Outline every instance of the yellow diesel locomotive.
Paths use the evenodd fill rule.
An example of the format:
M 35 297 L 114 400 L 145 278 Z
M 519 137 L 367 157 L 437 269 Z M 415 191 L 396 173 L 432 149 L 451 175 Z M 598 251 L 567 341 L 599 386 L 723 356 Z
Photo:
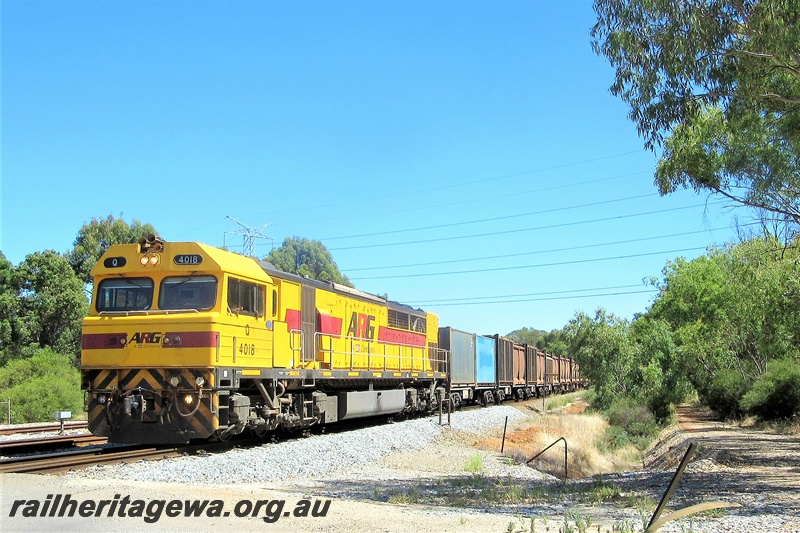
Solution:
M 247 430 L 261 436 L 278 428 L 291 430 L 367 416 L 431 412 L 446 394 L 446 352 L 438 347 L 438 316 L 337 284 L 321 282 L 277 270 L 271 264 L 198 243 L 169 243 L 152 235 L 135 244 L 111 246 L 92 271 L 94 283 L 90 313 L 83 321 L 81 368 L 90 430 L 115 442 L 186 442 L 192 439 L 224 439 Z

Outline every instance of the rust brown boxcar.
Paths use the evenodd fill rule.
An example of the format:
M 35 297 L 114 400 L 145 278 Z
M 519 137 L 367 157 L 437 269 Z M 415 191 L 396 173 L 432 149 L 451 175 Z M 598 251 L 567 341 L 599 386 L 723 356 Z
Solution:
M 497 382 L 497 391 L 501 399 L 512 395 L 515 374 L 514 359 L 514 342 L 510 339 L 495 333 L 495 335 L 487 335 L 488 338 L 494 339 L 496 348 Z

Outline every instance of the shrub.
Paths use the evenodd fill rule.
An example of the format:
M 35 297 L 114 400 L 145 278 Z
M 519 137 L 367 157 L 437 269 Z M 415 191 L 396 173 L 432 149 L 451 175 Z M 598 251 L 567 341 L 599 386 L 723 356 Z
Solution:
M 767 420 L 788 419 L 800 413 L 800 363 L 792 360 L 782 360 L 771 363 L 767 370 L 755 383 L 750 391 L 745 394 L 741 401 L 741 405 L 746 412 L 760 417 Z
M 606 447 L 611 450 L 623 448 L 631 444 L 643 451 L 660 432 L 660 426 L 651 411 L 645 406 L 630 398 L 620 397 L 612 401 L 605 413 L 610 425 L 605 432 L 603 442 L 599 443 L 601 448 Z
M 738 370 L 721 370 L 714 377 L 707 389 L 701 392 L 702 398 L 707 405 L 720 416 L 740 418 L 744 413 L 740 404 L 741 400 L 745 393 L 749 388 L 749 383 Z
M 628 433 L 623 428 L 616 426 L 608 426 L 604 434 L 604 442 L 601 443 L 601 448 L 607 447 L 608 450 L 615 450 L 629 445 L 630 441 Z
M 645 406 L 638 403 L 634 400 L 627 398 L 619 398 L 613 401 L 607 411 L 607 415 L 609 422 L 612 426 L 618 426 L 622 428 L 630 435 L 636 437 L 654 437 L 659 434 L 660 428 L 652 412 Z
M 83 408 L 83 394 L 80 388 L 80 373 L 72 364 L 69 356 L 56 353 L 46 347 L 28 359 L 17 359 L 0 368 L 0 397 L 12 399 L 12 418 L 14 423 L 40 422 L 52 420 L 55 411 L 70 410 L 75 414 L 81 413 Z

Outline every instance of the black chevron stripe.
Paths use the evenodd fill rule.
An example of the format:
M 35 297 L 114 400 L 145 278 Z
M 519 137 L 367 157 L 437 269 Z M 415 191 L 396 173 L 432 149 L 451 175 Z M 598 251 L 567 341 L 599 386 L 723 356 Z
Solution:
M 95 389 L 106 389 L 110 387 L 112 383 L 116 380 L 117 376 L 117 370 L 105 370 L 100 372 L 98 377 L 99 379 L 95 385 Z

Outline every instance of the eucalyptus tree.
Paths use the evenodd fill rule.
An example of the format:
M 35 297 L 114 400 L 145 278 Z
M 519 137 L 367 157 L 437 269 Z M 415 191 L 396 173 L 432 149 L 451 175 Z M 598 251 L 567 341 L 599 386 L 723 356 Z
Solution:
M 662 152 L 654 180 L 663 195 L 684 187 L 719 194 L 740 204 L 763 209 L 797 227 L 800 218 L 800 3 L 792 0 L 594 0 L 598 20 L 591 33 L 594 51 L 605 56 L 617 71 L 611 91 L 630 106 L 629 116 L 636 124 L 646 148 Z
M 329 250 L 319 241 L 297 237 L 292 238 L 286 238 L 280 247 L 273 249 L 265 259 L 281 270 L 306 276 L 310 278 L 329 282 L 333 282 L 351 287 L 353 286 L 348 277 L 341 273 Z
M 73 249 L 67 253 L 68 260 L 75 273 L 87 284 L 91 283 L 90 271 L 111 244 L 124 244 L 137 242 L 141 237 L 157 233 L 152 224 L 144 224 L 135 219 L 129 224 L 122 219 L 109 215 L 105 218 L 95 218 L 81 227 L 73 244 Z

